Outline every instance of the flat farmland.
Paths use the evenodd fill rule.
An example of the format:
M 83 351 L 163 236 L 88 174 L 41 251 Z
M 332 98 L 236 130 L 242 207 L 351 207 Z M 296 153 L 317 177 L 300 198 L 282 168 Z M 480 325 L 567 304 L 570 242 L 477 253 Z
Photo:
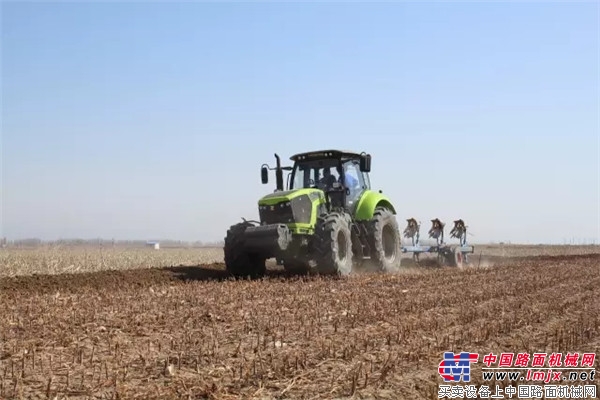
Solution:
M 434 399 L 443 382 L 436 370 L 445 351 L 467 351 L 481 354 L 507 352 L 581 352 L 600 353 L 600 248 L 596 246 L 477 246 L 471 269 L 416 267 L 407 260 L 400 274 L 358 273 L 345 279 L 291 276 L 271 264 L 266 279 L 236 281 L 226 278 L 220 249 L 149 249 L 52 247 L 31 249 L 0 249 L 0 398 L 136 399 L 343 398 Z M 483 384 L 480 365 L 474 367 L 471 384 Z M 493 387 L 507 382 L 486 382 Z
M 223 269 L 223 248 L 217 247 L 163 248 L 159 250 L 141 247 L 59 246 L 41 246 L 37 247 L 9 248 L 0 249 L 0 277 L 4 277 L 39 274 L 45 275 L 98 272 L 98 271 L 161 268 L 176 266 L 204 266 L 213 264 L 218 269 Z M 579 246 L 545 245 L 475 245 L 475 253 L 470 257 L 476 265 L 490 265 L 533 256 L 556 255 L 575 255 L 600 253 L 600 246 L 583 245 Z M 406 254 L 402 265 L 413 266 L 412 260 Z M 421 259 L 432 259 L 432 256 L 422 255 Z M 267 261 L 272 266 L 273 260 Z
M 42 274 L 55 274 L 89 272 L 93 272 L 109 270 L 123 270 L 168 267 L 176 265 L 202 265 L 223 262 L 223 248 L 168 248 L 157 250 L 151 248 L 135 247 L 67 246 L 40 246 L 40 247 L 0 249 L 0 276 L 8 276 Z

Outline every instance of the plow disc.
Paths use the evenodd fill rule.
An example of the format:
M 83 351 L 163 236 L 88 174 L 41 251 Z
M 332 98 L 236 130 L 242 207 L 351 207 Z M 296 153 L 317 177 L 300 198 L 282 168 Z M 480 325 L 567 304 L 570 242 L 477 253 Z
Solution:
M 410 239 L 410 245 L 402 245 L 402 253 L 412 253 L 415 262 L 419 264 L 419 255 L 422 253 L 433 253 L 438 255 L 438 264 L 460 268 L 470 263 L 468 255 L 474 253 L 474 247 L 467 244 L 467 227 L 464 221 L 460 219 L 453 221 L 454 225 L 450 233 L 450 237 L 458 240 L 459 244 L 449 244 L 444 241 L 444 233 L 445 223 L 437 218 L 431 220 L 431 227 L 428 232 L 429 239 L 434 242 L 430 244 L 421 244 L 420 237 L 420 223 L 414 218 L 407 219 L 407 225 L 403 233 L 404 238 Z

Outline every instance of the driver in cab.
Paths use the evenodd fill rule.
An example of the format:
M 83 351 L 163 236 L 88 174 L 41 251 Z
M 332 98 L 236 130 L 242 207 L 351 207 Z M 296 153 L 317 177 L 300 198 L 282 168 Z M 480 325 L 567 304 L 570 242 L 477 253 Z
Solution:
M 331 173 L 331 169 L 329 168 L 324 168 L 323 172 L 323 176 L 319 181 L 319 185 L 323 190 L 327 190 L 333 188 L 333 184 L 337 182 L 337 180 Z

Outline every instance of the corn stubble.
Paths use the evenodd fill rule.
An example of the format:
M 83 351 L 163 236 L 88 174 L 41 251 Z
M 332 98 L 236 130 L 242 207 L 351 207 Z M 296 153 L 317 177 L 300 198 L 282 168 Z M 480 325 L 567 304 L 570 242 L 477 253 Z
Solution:
M 174 265 L 193 265 L 223 262 L 223 248 L 167 248 L 156 251 L 148 248 L 84 246 L 41 246 L 30 248 L 14 248 L 0 249 L 0 277 L 38 274 L 51 275 L 61 274 L 82 273 L 111 270 L 123 270 L 155 268 L 166 267 Z
M 0 398 L 101 399 L 240 398 L 437 398 L 438 385 L 442 382 L 436 370 L 444 351 L 498 352 L 600 352 L 600 275 L 598 271 L 600 255 L 532 257 L 489 268 L 459 270 L 434 268 L 395 275 L 362 274 L 343 279 L 316 277 L 287 277 L 273 270 L 268 278 L 260 281 L 204 280 L 203 275 L 190 269 L 142 269 L 0 279 Z M 197 267 L 211 277 L 223 277 L 223 265 Z M 481 377 L 473 373 L 471 384 L 482 384 Z

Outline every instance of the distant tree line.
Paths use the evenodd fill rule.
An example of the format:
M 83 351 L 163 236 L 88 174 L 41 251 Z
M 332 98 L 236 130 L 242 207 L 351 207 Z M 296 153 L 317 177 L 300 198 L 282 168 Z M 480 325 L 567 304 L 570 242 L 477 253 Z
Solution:
M 208 242 L 198 241 L 164 240 L 126 240 L 104 239 L 99 238 L 95 239 L 62 239 L 45 241 L 38 238 L 27 238 L 15 240 L 8 240 L 4 237 L 0 241 L 0 247 L 35 247 L 53 245 L 84 246 L 119 247 L 144 247 L 150 242 L 156 242 L 160 243 L 161 248 L 184 248 L 223 247 L 223 241 Z

